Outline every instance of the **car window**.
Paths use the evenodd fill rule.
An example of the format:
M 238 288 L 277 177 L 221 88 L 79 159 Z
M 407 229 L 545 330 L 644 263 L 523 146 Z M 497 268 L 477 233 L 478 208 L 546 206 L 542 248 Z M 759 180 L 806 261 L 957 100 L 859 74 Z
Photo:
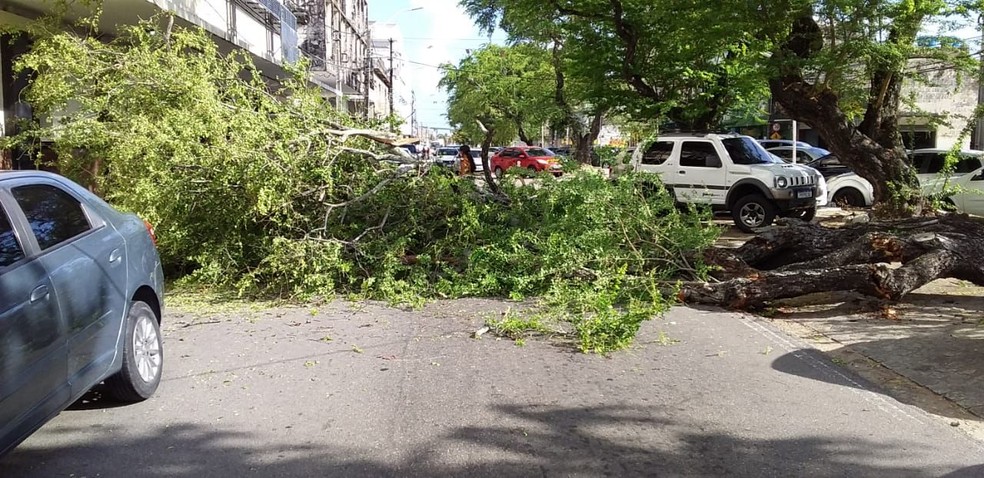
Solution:
M 720 158 L 712 143 L 708 142 L 702 142 L 686 141 L 682 143 L 680 158 L 680 166 L 689 167 L 720 167 L 721 163 Z
M 79 201 L 64 191 L 54 186 L 42 184 L 12 188 L 12 193 L 27 218 L 41 250 L 45 250 L 76 236 L 92 228 Z
M 506 149 L 501 152 L 501 156 L 509 158 L 518 156 L 517 155 L 517 151 L 513 149 Z
M 769 151 L 769 152 L 784 159 L 790 159 L 791 161 L 792 155 L 792 149 L 773 149 Z
M 664 163 L 670 156 L 673 150 L 674 142 L 668 141 L 657 141 L 650 146 L 643 155 L 641 160 L 641 164 L 648 165 L 658 165 Z
M 18 242 L 7 216 L 6 212 L 0 209 L 0 268 L 8 266 L 16 262 L 24 257 L 23 251 Z
M 752 139 L 745 137 L 731 138 L 723 139 L 722 143 L 727 151 L 733 163 L 746 165 L 751 164 L 769 164 L 777 162 L 774 155 L 768 152 Z
M 969 173 L 981 167 L 982 165 L 981 160 L 977 157 L 969 156 L 971 157 L 965 157 L 958 161 L 954 169 L 954 173 L 962 174 Z
M 940 172 L 943 168 L 945 161 L 945 153 L 921 153 L 913 156 L 913 164 L 919 174 L 935 174 Z
M 534 157 L 553 156 L 552 152 L 546 149 L 540 148 L 532 148 L 527 151 L 528 155 Z
M 823 157 L 818 160 L 820 165 L 826 167 L 840 166 L 841 164 L 839 160 L 836 156 L 829 155 L 824 157 Z

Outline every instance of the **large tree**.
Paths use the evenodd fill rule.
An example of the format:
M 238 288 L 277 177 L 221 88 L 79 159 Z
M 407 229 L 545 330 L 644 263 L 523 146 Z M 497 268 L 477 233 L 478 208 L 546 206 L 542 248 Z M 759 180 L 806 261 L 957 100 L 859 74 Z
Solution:
M 957 48 L 927 48 L 916 43 L 917 36 L 931 22 L 956 21 L 981 9 L 973 3 L 958 5 L 939 0 L 871 1 L 811 1 L 795 0 L 771 5 L 755 13 L 765 27 L 759 35 L 771 42 L 769 86 L 773 97 L 788 115 L 817 129 L 833 152 L 873 185 L 875 199 L 884 215 L 905 215 L 920 211 L 922 201 L 914 172 L 909 166 L 899 127 L 899 112 L 903 102 L 902 87 L 907 78 L 914 78 L 916 67 L 932 62 L 935 68 L 965 68 L 972 63 L 968 51 Z
M 470 143 L 481 143 L 483 147 L 483 161 L 487 162 L 489 146 L 494 142 L 506 144 L 518 137 L 529 145 L 540 131 L 541 127 L 557 114 L 551 89 L 553 74 L 548 51 L 533 44 L 518 44 L 511 46 L 489 45 L 474 51 L 455 65 L 444 65 L 444 74 L 440 83 L 449 93 L 448 121 L 458 129 L 458 135 Z
M 552 43 L 566 60 L 562 74 L 583 86 L 583 99 L 592 105 L 639 118 L 663 117 L 686 129 L 708 129 L 716 126 L 729 109 L 742 102 L 760 99 L 764 88 L 763 65 L 755 53 L 763 49 L 762 40 L 751 34 L 755 29 L 752 16 L 741 14 L 749 8 L 742 2 L 697 3 L 681 0 L 642 1 L 556 0 L 544 2 L 537 0 L 461 0 L 462 4 L 481 27 L 487 29 L 502 28 L 514 39 L 531 39 Z

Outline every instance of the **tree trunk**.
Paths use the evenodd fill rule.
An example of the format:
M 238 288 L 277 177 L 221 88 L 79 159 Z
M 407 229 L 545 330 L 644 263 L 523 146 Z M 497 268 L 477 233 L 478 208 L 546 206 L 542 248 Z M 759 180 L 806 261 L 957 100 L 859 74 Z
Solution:
M 869 97 L 864 119 L 860 125 L 854 125 L 841 108 L 838 95 L 826 85 L 814 85 L 806 80 L 799 66 L 798 62 L 812 58 L 823 46 L 822 32 L 812 16 L 806 15 L 796 21 L 786 41 L 779 46 L 773 57 L 778 66 L 774 75 L 769 81 L 770 90 L 774 99 L 790 117 L 810 125 L 827 141 L 828 147 L 845 164 L 871 183 L 879 213 L 884 217 L 904 217 L 920 213 L 922 204 L 918 181 L 906 158 L 906 152 L 898 130 L 897 117 L 900 101 L 903 64 L 887 62 L 876 66 L 871 71 Z M 889 41 L 905 42 L 913 35 L 893 26 Z
M 493 128 L 487 128 L 483 126 L 485 130 L 485 135 L 482 142 L 481 149 L 481 159 L 483 167 L 483 175 L 490 191 L 497 196 L 501 196 L 502 194 L 500 187 L 493 175 L 490 167 L 489 154 L 490 148 L 494 138 L 495 132 Z
M 872 223 L 835 229 L 787 218 L 770 231 L 751 240 L 733 252 L 716 249 L 704 257 L 712 264 L 720 266 L 719 282 L 697 282 L 683 284 L 678 297 L 685 302 L 717 305 L 741 309 L 758 308 L 774 300 L 820 292 L 853 291 L 886 300 L 898 301 L 911 291 L 939 278 L 954 278 L 984 285 L 984 264 L 977 259 L 984 254 L 984 220 L 963 215 L 946 215 L 936 218 L 916 218 Z
M 575 137 L 576 144 L 574 150 L 574 157 L 577 162 L 581 164 L 592 164 L 592 146 L 599 136 L 604 113 L 603 111 L 597 111 L 594 115 L 592 119 L 587 132 L 580 132 Z
M 517 119 L 516 122 L 518 135 L 520 140 L 527 145 L 531 145 L 529 138 L 523 126 L 522 121 Z

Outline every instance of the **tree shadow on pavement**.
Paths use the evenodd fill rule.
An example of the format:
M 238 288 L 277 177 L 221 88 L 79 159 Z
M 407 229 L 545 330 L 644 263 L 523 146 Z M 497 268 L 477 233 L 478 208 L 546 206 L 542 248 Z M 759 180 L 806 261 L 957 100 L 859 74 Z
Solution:
M 108 429 L 83 428 L 63 420 L 45 426 L 46 443 L 40 446 L 30 440 L 0 461 L 3 476 L 28 478 L 58 476 L 140 477 L 145 478 L 254 476 L 261 477 L 413 477 L 465 476 L 474 477 L 580 476 L 684 476 L 779 477 L 890 476 L 895 477 L 978 476 L 979 468 L 958 469 L 968 463 L 950 463 L 936 451 L 883 433 L 866 439 L 842 435 L 838 438 L 793 435 L 787 438 L 743 438 L 704 423 L 689 423 L 673 420 L 661 408 L 616 406 L 567 408 L 546 406 L 504 405 L 491 407 L 498 424 L 483 426 L 458 426 L 406 444 L 421 431 L 408 429 L 404 435 L 365 447 L 341 446 L 330 435 L 291 442 L 276 441 L 262 435 L 195 424 L 179 423 L 141 433 L 133 425 L 125 436 Z

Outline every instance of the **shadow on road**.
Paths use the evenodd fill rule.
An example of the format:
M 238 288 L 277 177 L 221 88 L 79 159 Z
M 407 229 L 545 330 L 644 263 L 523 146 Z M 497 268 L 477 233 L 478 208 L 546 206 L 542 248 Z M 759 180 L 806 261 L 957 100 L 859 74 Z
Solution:
M 825 351 L 827 356 L 850 363 L 849 368 L 886 376 L 888 383 L 872 378 L 897 399 L 935 414 L 956 418 L 968 418 L 967 414 L 950 404 L 918 399 L 918 393 L 910 393 L 895 374 L 901 375 L 912 382 L 928 389 L 980 417 L 984 417 L 984 360 L 984 325 L 981 321 L 980 310 L 984 309 L 984 297 L 967 295 L 921 292 L 911 294 L 902 302 L 884 309 L 875 301 L 846 294 L 838 298 L 844 302 L 810 307 L 809 301 L 802 300 L 780 318 L 785 321 L 792 321 L 818 332 L 842 346 Z M 837 373 L 831 373 L 830 367 L 804 367 L 796 356 L 798 352 L 779 357 L 773 364 L 774 369 L 795 375 L 831 383 L 855 386 Z M 890 372 L 878 372 L 881 367 Z
M 62 435 L 75 434 L 75 438 L 33 449 L 28 442 L 0 461 L 2 475 L 27 478 L 58 476 L 143 477 L 150 478 L 253 476 L 263 477 L 458 476 L 480 477 L 575 476 L 775 476 L 939 476 L 950 470 L 918 466 L 933 453 L 887 435 L 867 440 L 822 438 L 807 436 L 784 439 L 745 439 L 702 425 L 675 422 L 659 408 L 616 407 L 560 408 L 544 406 L 503 405 L 492 408 L 493 414 L 510 425 L 462 426 L 409 445 L 399 445 L 419 433 L 410 429 L 406 435 L 368 446 L 346 447 L 331 445 L 331 436 L 296 442 L 277 442 L 261 436 L 209 426 L 178 424 L 156 429 L 139 436 L 121 437 L 108 430 L 87 430 L 62 422 L 46 433 Z M 947 477 L 980 476 L 980 467 L 964 469 Z

